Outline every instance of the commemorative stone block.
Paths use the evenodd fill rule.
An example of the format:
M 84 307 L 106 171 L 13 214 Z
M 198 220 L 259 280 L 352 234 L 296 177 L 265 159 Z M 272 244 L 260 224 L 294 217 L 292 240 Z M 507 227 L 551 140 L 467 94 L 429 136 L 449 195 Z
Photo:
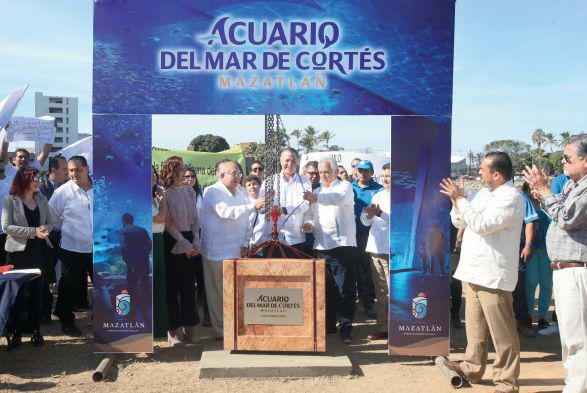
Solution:
M 243 351 L 284 351 L 325 352 L 325 262 L 321 259 L 256 259 L 247 259 L 225 260 L 223 268 L 224 302 L 224 349 Z

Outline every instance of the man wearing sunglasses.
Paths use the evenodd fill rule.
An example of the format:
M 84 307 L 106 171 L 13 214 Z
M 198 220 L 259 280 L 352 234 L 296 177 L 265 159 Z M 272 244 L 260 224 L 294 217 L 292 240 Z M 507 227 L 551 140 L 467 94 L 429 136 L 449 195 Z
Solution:
M 587 135 L 583 134 L 572 138 L 570 143 L 565 146 L 563 160 L 564 172 L 570 179 L 566 184 L 561 194 L 551 193 L 545 171 L 535 167 L 525 169 L 524 176 L 529 185 L 540 197 L 547 212 L 552 218 L 546 237 L 547 254 L 552 262 L 550 266 L 553 271 L 553 289 L 562 349 L 562 359 L 566 374 L 564 392 L 587 392 L 587 317 Z
M 262 181 L 264 180 L 265 176 L 265 170 L 264 166 L 262 162 L 258 160 L 255 160 L 251 165 L 250 169 L 250 173 L 255 176 Z

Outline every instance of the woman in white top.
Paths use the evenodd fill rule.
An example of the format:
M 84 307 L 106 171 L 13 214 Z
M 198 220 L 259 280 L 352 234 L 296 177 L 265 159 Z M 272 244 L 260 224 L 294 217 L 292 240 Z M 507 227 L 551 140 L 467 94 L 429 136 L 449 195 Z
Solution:
M 185 168 L 182 158 L 173 156 L 165 160 L 162 166 L 160 175 L 165 192 L 162 206 L 166 208 L 165 242 L 169 244 L 170 252 L 165 254 L 167 306 L 169 315 L 168 340 L 173 346 L 182 346 L 183 342 L 192 343 L 200 342 L 195 329 L 199 319 L 196 306 L 196 256 L 200 253 L 199 224 L 196 207 L 196 196 L 193 188 L 184 184 Z M 181 330 L 183 326 L 183 337 Z

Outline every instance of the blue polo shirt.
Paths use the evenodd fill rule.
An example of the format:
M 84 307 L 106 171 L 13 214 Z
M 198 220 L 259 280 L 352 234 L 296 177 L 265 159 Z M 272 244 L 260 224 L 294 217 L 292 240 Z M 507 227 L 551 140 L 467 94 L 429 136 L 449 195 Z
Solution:
M 563 191 L 566 184 L 569 180 L 569 176 L 568 176 L 563 173 L 557 176 L 552 180 L 551 187 L 551 192 L 554 194 L 561 194 Z
M 354 207 L 356 226 L 357 232 L 360 233 L 368 232 L 371 227 L 364 226 L 360 221 L 360 216 L 363 209 L 364 208 L 371 204 L 372 198 L 377 192 L 383 188 L 383 185 L 379 184 L 375 180 L 371 179 L 370 183 L 365 187 L 359 187 L 358 180 L 354 180 L 352 184 L 354 193 Z

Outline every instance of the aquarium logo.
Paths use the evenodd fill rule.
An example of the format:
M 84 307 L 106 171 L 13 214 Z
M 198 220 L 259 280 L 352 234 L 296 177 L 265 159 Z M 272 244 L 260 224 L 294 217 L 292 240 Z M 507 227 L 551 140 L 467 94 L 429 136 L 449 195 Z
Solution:
M 131 298 L 127 290 L 122 290 L 120 294 L 116 296 L 115 305 L 117 314 L 121 316 L 126 316 L 130 313 L 131 309 Z
M 343 30 L 336 20 L 276 20 L 272 21 L 239 19 L 224 15 L 214 21 L 207 32 L 193 34 L 197 44 L 190 48 L 159 48 L 158 58 L 159 72 L 171 72 L 214 73 L 218 74 L 218 87 L 224 89 L 246 88 L 251 89 L 269 89 L 278 88 L 299 89 L 310 88 L 321 89 L 326 88 L 326 73 L 345 77 L 355 72 L 370 73 L 385 71 L 388 62 L 385 50 L 366 43 L 357 47 L 346 47 L 342 42 Z
M 427 315 L 428 309 L 428 301 L 426 296 L 424 292 L 419 292 L 417 297 L 412 299 L 412 312 L 413 316 L 417 319 L 423 319 Z

